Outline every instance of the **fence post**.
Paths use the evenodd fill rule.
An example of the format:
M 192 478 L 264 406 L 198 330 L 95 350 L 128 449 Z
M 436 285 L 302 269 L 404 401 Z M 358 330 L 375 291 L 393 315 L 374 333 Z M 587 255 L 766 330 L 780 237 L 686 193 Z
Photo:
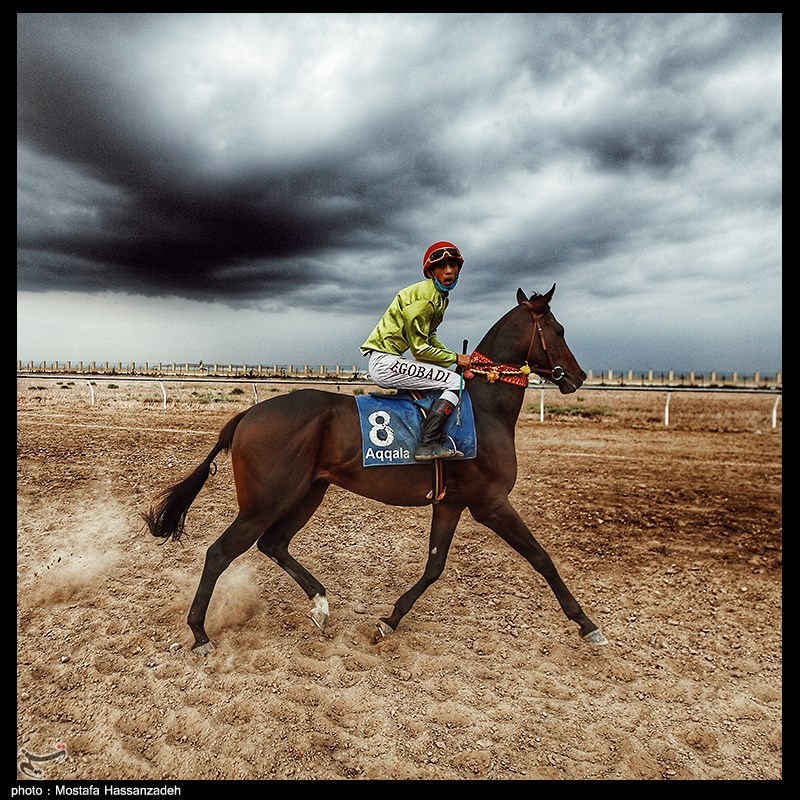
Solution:
M 669 427 L 669 408 L 671 393 L 667 391 L 666 398 L 665 408 L 664 415 L 664 423 L 665 427 Z
M 772 429 L 776 428 L 777 422 L 777 410 L 781 395 L 777 395 L 773 406 L 772 413 Z
M 544 422 L 544 399 L 545 393 L 544 389 L 540 389 L 540 422 Z

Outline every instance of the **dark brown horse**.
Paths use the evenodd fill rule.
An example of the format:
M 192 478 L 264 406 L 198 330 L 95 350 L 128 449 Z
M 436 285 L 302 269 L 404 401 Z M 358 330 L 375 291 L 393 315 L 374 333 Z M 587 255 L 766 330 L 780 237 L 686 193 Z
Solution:
M 306 389 L 268 399 L 235 416 L 226 424 L 205 460 L 186 478 L 164 491 L 144 518 L 153 536 L 177 539 L 183 533 L 187 511 L 208 478 L 214 460 L 222 451 L 230 450 L 239 510 L 237 517 L 207 551 L 204 570 L 187 619 L 196 640 L 192 648 L 205 652 L 212 647 L 203 625 L 216 581 L 233 560 L 255 544 L 299 584 L 313 604 L 311 619 L 323 631 L 330 617 L 325 587 L 288 552 L 289 544 L 318 508 L 330 484 L 389 505 L 416 506 L 431 504 L 432 467 L 423 465 L 363 467 L 360 428 L 355 399 L 326 391 Z M 466 507 L 475 519 L 495 532 L 533 566 L 547 581 L 567 617 L 578 625 L 580 637 L 592 644 L 607 645 L 605 637 L 571 594 L 546 551 L 542 548 L 508 500 L 516 479 L 515 426 L 523 401 L 528 370 L 554 382 L 563 394 L 575 392 L 587 378 L 565 342 L 563 328 L 549 310 L 555 284 L 547 294 L 527 297 L 520 288 L 516 305 L 489 330 L 473 355 L 472 377 L 465 384 L 473 405 L 478 445 L 477 458 L 446 462 L 446 493 L 442 500 L 433 504 L 428 557 L 422 577 L 398 599 L 390 616 L 378 620 L 373 644 L 395 629 L 419 597 L 441 575 L 459 518 Z

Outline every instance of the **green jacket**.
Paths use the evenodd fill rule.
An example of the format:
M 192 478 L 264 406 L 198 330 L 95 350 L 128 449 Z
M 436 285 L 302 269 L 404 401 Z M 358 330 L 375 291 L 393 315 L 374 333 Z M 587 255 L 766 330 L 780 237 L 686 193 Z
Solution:
M 437 329 L 443 319 L 449 300 L 446 293 L 440 291 L 430 278 L 403 289 L 398 293 L 370 335 L 360 348 L 363 355 L 373 350 L 402 356 L 409 349 L 414 359 L 448 368 L 457 361 L 457 354 L 446 347 L 436 336 Z

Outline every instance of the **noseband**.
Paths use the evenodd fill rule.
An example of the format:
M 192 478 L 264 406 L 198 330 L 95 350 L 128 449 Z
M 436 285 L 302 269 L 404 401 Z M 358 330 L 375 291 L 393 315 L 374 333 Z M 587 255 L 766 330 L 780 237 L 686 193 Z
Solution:
M 498 380 L 527 388 L 529 381 L 529 374 L 533 372 L 556 383 L 565 377 L 565 370 L 559 365 L 553 365 L 551 356 L 547 347 L 541 323 L 544 313 L 537 313 L 530 302 L 524 303 L 531 315 L 533 322 L 531 336 L 524 364 L 519 367 L 504 364 L 496 363 L 476 350 L 471 356 L 472 365 L 469 371 L 475 374 L 484 374 L 488 383 L 492 383 Z M 548 368 L 529 365 L 537 333 L 543 351 L 548 361 Z

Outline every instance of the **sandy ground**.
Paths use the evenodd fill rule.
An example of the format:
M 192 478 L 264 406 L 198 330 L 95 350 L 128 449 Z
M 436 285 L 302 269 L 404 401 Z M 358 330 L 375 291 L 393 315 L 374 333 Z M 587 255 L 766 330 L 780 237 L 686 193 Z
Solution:
M 672 397 L 669 428 L 663 426 L 663 394 L 585 391 L 566 399 L 547 394 L 548 414 L 539 421 L 539 390 L 532 390 L 517 429 L 519 478 L 511 500 L 555 561 L 570 588 L 611 642 L 605 649 L 583 644 L 542 579 L 503 542 L 464 513 L 443 577 L 425 593 L 395 633 L 376 646 L 370 643 L 376 619 L 421 575 L 431 509 L 395 509 L 332 489 L 318 513 L 294 541 L 293 552 L 328 588 L 332 620 L 324 636 L 309 621 L 310 604 L 294 582 L 254 548 L 223 574 L 212 602 L 206 627 L 217 647 L 207 658 L 194 653 L 185 620 L 207 548 L 236 514 L 232 478 L 226 457 L 191 508 L 184 542 L 158 544 L 138 519 L 159 489 L 185 475 L 209 451 L 223 422 L 254 399 L 248 386 L 171 387 L 166 410 L 155 384 L 98 382 L 92 407 L 85 381 L 19 380 L 18 387 L 17 678 L 17 767 L 30 755 L 65 754 L 38 764 L 45 779 L 674 780 L 778 780 L 782 778 L 782 574 L 781 557 L 782 427 L 770 425 L 774 395 L 683 394 Z M 30 778 L 30 762 L 16 777 Z

